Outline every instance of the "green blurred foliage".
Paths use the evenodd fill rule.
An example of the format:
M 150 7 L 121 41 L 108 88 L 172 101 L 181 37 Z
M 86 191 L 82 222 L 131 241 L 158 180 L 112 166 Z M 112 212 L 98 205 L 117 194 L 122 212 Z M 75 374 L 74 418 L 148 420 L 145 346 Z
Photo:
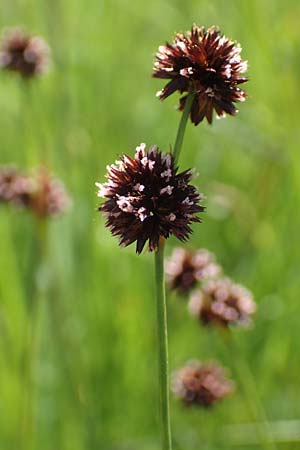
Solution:
M 208 1 L 204 0 L 138 2 L 126 0 L 1 0 L 0 28 L 22 25 L 29 31 L 44 36 L 51 46 L 53 62 L 50 73 L 29 85 L 8 73 L 0 74 L 0 164 L 13 163 L 24 169 L 45 163 L 64 181 L 72 197 L 72 207 L 63 218 L 53 219 L 49 225 L 47 260 L 42 263 L 36 257 L 37 230 L 35 221 L 24 212 L 0 208 L 1 251 L 0 266 L 0 449 L 49 450 L 152 450 L 158 448 L 156 341 L 152 254 L 135 255 L 134 247 L 121 250 L 106 229 L 96 210 L 98 204 L 94 182 L 104 180 L 105 168 L 124 152 L 132 153 L 140 142 L 155 143 L 166 150 L 174 141 L 180 115 L 175 109 L 177 98 L 173 97 L 160 104 L 154 93 L 162 87 L 161 80 L 150 79 L 153 57 L 158 46 L 173 37 L 175 31 L 185 31 L 194 23 L 207 25 L 218 24 L 226 35 L 242 43 L 244 58 L 249 60 L 248 101 L 240 106 L 239 115 L 196 127 L 188 125 L 181 161 L 181 168 L 196 167 L 199 174 L 196 182 L 207 197 L 204 223 L 194 227 L 194 233 L 188 245 L 192 248 L 205 247 L 215 252 L 227 275 L 244 284 L 253 291 L 259 307 L 253 329 L 236 334 L 257 383 L 257 390 L 270 421 L 298 419 L 300 414 L 299 365 L 299 236 L 300 164 L 299 155 L 299 29 L 300 3 L 295 0 Z M 236 394 L 211 411 L 187 410 L 172 400 L 172 420 L 177 450 L 245 448 L 232 443 L 225 431 L 227 425 L 236 426 L 254 420 L 241 390 L 242 380 L 236 380 Z M 217 334 L 202 329 L 187 313 L 185 302 L 170 295 L 168 306 L 169 317 L 170 363 L 172 371 L 189 359 L 219 359 L 235 375 L 235 356 Z M 42 287 L 39 300 L 32 396 L 29 400 L 34 414 L 33 442 L 27 442 L 20 428 L 20 417 L 26 395 L 26 386 L 21 368 L 27 326 L 31 319 L 28 307 L 31 283 L 37 276 Z M 296 449 L 300 443 L 287 442 L 278 448 Z M 262 448 L 250 440 L 248 448 L 255 450 Z M 177 242 L 171 238 L 167 253 Z

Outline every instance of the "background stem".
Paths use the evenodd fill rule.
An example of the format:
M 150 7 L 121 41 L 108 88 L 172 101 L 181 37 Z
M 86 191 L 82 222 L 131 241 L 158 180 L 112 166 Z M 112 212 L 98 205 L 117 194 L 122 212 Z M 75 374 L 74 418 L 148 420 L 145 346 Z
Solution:
M 157 310 L 158 345 L 159 349 L 159 370 L 160 404 L 161 431 L 162 445 L 163 450 L 172 450 L 170 418 L 169 395 L 168 363 L 168 348 L 167 325 L 167 316 L 165 291 L 164 272 L 164 243 L 161 239 L 158 250 L 155 253 L 155 264 L 156 286 Z
M 260 399 L 257 389 L 254 377 L 235 337 L 231 331 L 229 333 L 229 342 L 235 365 L 236 371 L 244 391 L 244 394 L 253 418 L 256 422 L 257 426 L 257 433 L 260 439 L 262 448 L 266 450 L 276 450 L 276 448 L 265 411 Z

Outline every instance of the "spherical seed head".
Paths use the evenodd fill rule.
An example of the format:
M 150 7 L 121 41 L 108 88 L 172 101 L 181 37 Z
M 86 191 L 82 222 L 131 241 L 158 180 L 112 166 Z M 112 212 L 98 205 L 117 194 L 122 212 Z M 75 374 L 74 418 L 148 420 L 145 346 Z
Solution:
M 192 314 L 198 316 L 204 325 L 220 325 L 226 327 L 230 325 L 240 325 L 247 326 L 251 321 L 251 316 L 256 312 L 256 307 L 251 292 L 241 285 L 235 284 L 229 279 L 208 280 L 202 287 L 201 290 L 195 291 L 191 297 L 189 304 L 189 309 Z
M 106 218 L 106 225 L 111 231 L 114 236 L 119 236 L 121 246 L 127 246 L 136 241 L 136 252 L 141 253 L 147 241 L 148 241 L 150 251 L 157 250 L 160 237 L 167 238 L 172 234 L 182 241 L 186 240 L 191 232 L 190 223 L 202 221 L 195 214 L 204 211 L 204 207 L 199 205 L 202 197 L 194 186 L 189 184 L 192 177 L 192 170 L 187 170 L 178 174 L 172 155 L 160 152 L 156 145 L 147 149 L 145 144 L 141 144 L 136 150 L 134 158 L 125 155 L 113 165 L 107 167 L 107 182 L 103 184 L 96 183 L 99 189 L 98 196 L 106 199 L 105 203 L 98 208 Z
M 183 401 L 185 405 L 190 406 L 195 405 L 206 408 L 210 407 L 233 392 L 234 385 L 231 381 L 227 379 L 225 370 L 216 363 L 202 363 L 198 361 L 193 361 L 175 373 L 172 380 L 172 390 L 176 396 Z
M 206 279 L 214 277 L 220 274 L 222 269 L 215 261 L 214 255 L 206 249 L 201 249 L 194 252 L 186 250 L 182 248 L 175 248 L 170 257 L 166 262 L 165 266 L 167 282 L 171 290 L 174 290 L 184 295 L 188 294 L 198 283 Z
M 221 34 L 218 28 L 214 27 L 207 29 L 194 25 L 190 31 L 185 34 L 177 34 L 172 44 L 167 43 L 159 48 L 154 65 L 154 77 L 171 80 L 157 95 L 162 101 L 177 90 L 181 93 L 195 92 L 195 96 L 192 105 L 190 115 L 191 120 L 196 126 L 206 117 L 208 123 L 212 123 L 214 109 L 219 118 L 227 114 L 235 115 L 238 111 L 233 103 L 245 101 L 246 93 L 239 86 L 248 80 L 241 75 L 247 70 L 247 61 L 243 61 L 240 55 L 241 47 Z M 184 110 L 187 94 L 180 99 L 179 109 Z
M 46 168 L 39 168 L 34 175 L 32 179 L 33 185 L 33 189 L 30 198 L 28 208 L 32 210 L 36 215 L 42 218 L 57 216 L 64 212 L 70 205 L 70 198 L 68 195 L 62 182 L 52 176 Z
M 28 35 L 20 28 L 13 28 L 7 30 L 4 35 L 1 46 L 0 59 L 0 66 L 4 69 L 12 71 L 19 72 L 22 77 L 28 79 L 43 73 L 47 70 L 49 64 L 50 52 L 49 48 L 44 39 L 38 36 L 32 36 Z
M 0 203 L 12 203 L 21 206 L 27 206 L 33 189 L 33 184 L 29 177 L 26 176 L 14 167 L 7 167 L 5 166 L 0 168 Z

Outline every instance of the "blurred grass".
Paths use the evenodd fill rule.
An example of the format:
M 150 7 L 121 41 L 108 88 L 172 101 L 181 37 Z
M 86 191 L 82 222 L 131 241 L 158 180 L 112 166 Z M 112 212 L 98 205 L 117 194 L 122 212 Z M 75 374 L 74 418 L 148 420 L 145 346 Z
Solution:
M 183 168 L 195 166 L 200 174 L 196 181 L 207 197 L 207 213 L 203 224 L 197 226 L 189 244 L 192 248 L 205 247 L 216 253 L 227 274 L 253 290 L 259 306 L 254 329 L 237 334 L 245 355 L 255 376 L 258 391 L 271 421 L 300 419 L 299 354 L 299 235 L 300 219 L 298 208 L 300 198 L 299 117 L 299 2 L 295 0 L 209 1 L 205 0 L 134 2 L 88 0 L 1 0 L 0 27 L 20 25 L 47 38 L 53 53 L 53 66 L 50 73 L 27 88 L 15 77 L 2 73 L 0 77 L 0 122 L 1 164 L 15 162 L 20 168 L 46 162 L 65 183 L 73 198 L 73 207 L 66 215 L 50 224 L 48 263 L 41 273 L 51 287 L 46 299 L 41 302 L 39 318 L 39 353 L 35 368 L 35 442 L 24 449 L 94 450 L 157 449 L 155 316 L 152 255 L 135 256 L 134 248 L 120 250 L 96 212 L 97 203 L 94 182 L 103 180 L 105 169 L 120 153 L 133 151 L 139 142 L 156 143 L 166 150 L 174 141 L 179 115 L 174 109 L 177 99 L 171 98 L 162 104 L 153 96 L 163 85 L 150 77 L 153 57 L 158 45 L 171 38 L 176 30 L 185 31 L 194 22 L 207 25 L 218 24 L 225 34 L 241 42 L 244 58 L 249 59 L 249 97 L 237 117 L 215 122 L 213 126 L 188 127 L 181 162 Z M 23 399 L 23 382 L 20 372 L 24 335 L 28 318 L 26 292 L 31 281 L 36 231 L 34 221 L 24 214 L 0 208 L 1 249 L 0 273 L 0 449 L 19 449 L 20 410 Z M 203 412 L 183 409 L 172 401 L 172 423 L 178 450 L 233 448 L 225 428 L 253 421 L 237 382 L 237 393 L 213 411 Z M 206 333 L 186 314 L 185 304 L 170 296 L 169 303 L 170 360 L 172 371 L 190 358 L 208 359 L 219 358 L 234 373 L 233 357 L 214 333 Z M 288 450 L 299 448 L 299 442 L 284 442 L 280 448 Z M 260 449 L 259 444 L 250 439 L 248 449 Z M 235 448 L 244 448 L 237 438 Z M 169 250 L 176 242 L 170 239 Z

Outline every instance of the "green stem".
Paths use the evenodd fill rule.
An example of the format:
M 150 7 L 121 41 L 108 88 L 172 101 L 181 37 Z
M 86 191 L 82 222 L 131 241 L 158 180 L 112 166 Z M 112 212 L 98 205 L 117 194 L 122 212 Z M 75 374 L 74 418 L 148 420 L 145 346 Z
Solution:
M 28 293 L 28 320 L 24 346 L 24 359 L 22 376 L 24 389 L 23 398 L 23 407 L 21 413 L 21 420 L 20 435 L 21 443 L 20 448 L 25 448 L 32 445 L 34 436 L 35 414 L 35 394 L 34 371 L 39 349 L 38 336 L 38 323 L 40 306 L 45 287 L 42 292 L 39 284 L 38 273 L 41 267 L 46 263 L 47 243 L 47 221 L 43 219 L 38 219 L 36 233 L 37 237 L 36 246 L 36 253 L 34 263 L 34 269 L 32 275 L 33 280 Z
M 159 243 L 158 249 L 155 253 L 156 294 L 157 300 L 157 320 L 158 336 L 159 358 L 159 377 L 160 399 L 161 436 L 162 440 L 162 450 L 172 450 L 171 428 L 170 421 L 169 389 L 168 360 L 168 346 L 167 323 L 167 314 L 165 288 L 164 269 L 164 241 L 162 238 Z M 185 131 L 188 118 L 194 97 L 194 93 L 190 93 L 187 98 L 179 126 L 173 152 L 175 163 L 177 163 L 182 146 Z
M 158 250 L 155 253 L 155 264 L 156 286 L 157 308 L 158 345 L 159 351 L 159 374 L 160 396 L 160 408 L 161 428 L 162 450 L 172 450 L 170 417 L 169 394 L 168 363 L 168 348 L 167 325 L 167 315 L 165 290 L 164 273 L 164 243 L 161 239 Z
M 175 143 L 173 151 L 174 161 L 175 159 L 175 165 L 178 161 L 179 157 L 182 146 L 183 140 L 184 135 L 188 118 L 190 113 L 191 107 L 194 99 L 195 93 L 190 93 L 187 97 L 181 119 L 178 129 Z
M 276 446 L 272 435 L 266 413 L 260 399 L 257 389 L 255 381 L 248 364 L 236 340 L 231 331 L 229 333 L 230 348 L 233 354 L 237 373 L 243 386 L 244 393 L 253 417 L 257 424 L 257 433 L 260 437 L 262 447 L 266 450 L 276 450 Z

